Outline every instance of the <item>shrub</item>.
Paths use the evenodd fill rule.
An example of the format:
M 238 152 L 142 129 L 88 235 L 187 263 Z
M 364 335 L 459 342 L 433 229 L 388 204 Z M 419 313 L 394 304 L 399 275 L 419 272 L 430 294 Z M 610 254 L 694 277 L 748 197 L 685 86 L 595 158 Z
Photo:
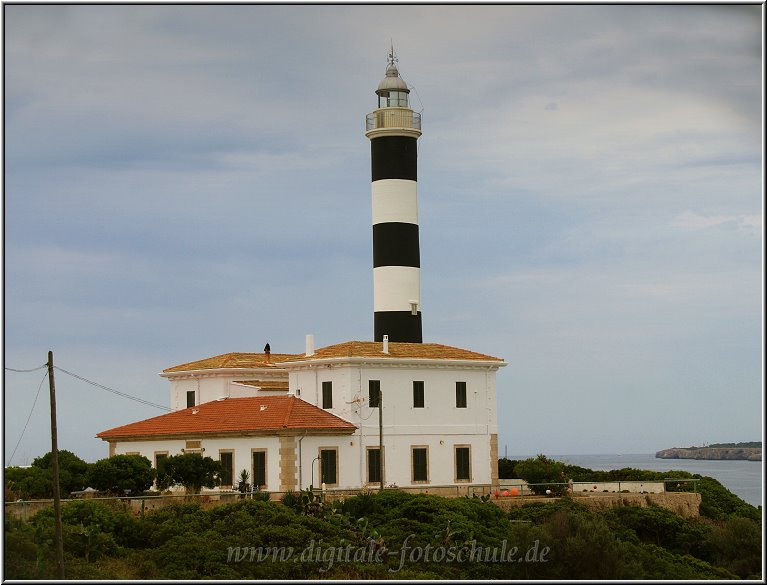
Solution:
M 202 487 L 212 488 L 219 484 L 222 471 L 220 462 L 197 454 L 182 454 L 163 458 L 160 462 L 157 471 L 157 481 L 159 489 L 165 489 L 176 484 L 183 486 L 188 494 L 198 494 Z
M 45 470 L 38 467 L 30 467 L 26 468 L 16 467 L 10 467 L 5 469 L 5 477 L 6 499 L 49 499 L 53 497 L 51 473 L 50 470 Z
M 91 465 L 86 476 L 89 486 L 99 490 L 121 495 L 128 493 L 132 495 L 139 494 L 150 488 L 154 480 L 156 474 L 149 459 L 140 455 L 116 455 L 105 459 L 102 459 Z
M 563 495 L 567 493 L 568 486 L 566 485 L 567 479 L 565 476 L 565 464 L 552 460 L 541 454 L 534 458 L 527 459 L 516 464 L 514 471 L 520 478 L 525 480 L 533 492 L 538 495 L 545 495 L 548 491 L 553 495 Z
M 726 568 L 741 578 L 756 578 L 761 579 L 762 555 L 760 527 L 756 522 L 748 518 L 738 517 L 730 517 L 725 521 L 712 527 L 706 538 L 704 545 L 711 561 Z
M 511 479 L 515 478 L 514 472 L 515 464 L 518 462 L 515 460 L 510 460 L 506 458 L 502 458 L 498 460 L 498 475 L 499 479 Z
M 8 496 L 14 498 L 31 499 L 29 498 L 44 499 L 53 498 L 52 477 L 52 457 L 50 452 L 34 459 L 31 466 L 27 468 L 11 467 L 5 469 L 5 486 Z M 89 465 L 70 451 L 60 449 L 58 453 L 60 495 L 67 498 L 71 492 L 84 489 L 86 481 L 86 475 Z
M 35 532 L 33 527 L 28 524 L 6 515 L 4 526 L 4 577 L 10 580 L 25 579 L 39 579 L 47 577 L 38 562 L 39 547 L 35 540 Z
M 285 492 L 280 499 L 281 503 L 290 508 L 295 508 L 300 502 L 300 498 L 293 490 Z

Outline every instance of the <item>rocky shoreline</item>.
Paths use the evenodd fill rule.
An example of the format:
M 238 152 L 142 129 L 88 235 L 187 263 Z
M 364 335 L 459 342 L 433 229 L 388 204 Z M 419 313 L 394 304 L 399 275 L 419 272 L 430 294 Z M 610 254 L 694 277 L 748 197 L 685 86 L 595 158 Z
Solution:
M 737 448 L 675 448 L 667 449 L 656 452 L 656 458 L 667 459 L 687 459 L 710 460 L 737 460 L 762 461 L 762 448 Z

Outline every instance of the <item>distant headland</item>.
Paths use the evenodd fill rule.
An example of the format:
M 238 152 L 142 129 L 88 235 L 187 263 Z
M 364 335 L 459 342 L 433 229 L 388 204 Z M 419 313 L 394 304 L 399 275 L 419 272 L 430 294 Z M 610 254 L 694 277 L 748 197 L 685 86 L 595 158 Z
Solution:
M 756 442 L 728 443 L 719 443 L 711 444 L 705 447 L 697 447 L 675 448 L 667 449 L 656 452 L 656 458 L 669 459 L 726 460 L 737 460 L 762 461 L 762 443 L 758 441 Z

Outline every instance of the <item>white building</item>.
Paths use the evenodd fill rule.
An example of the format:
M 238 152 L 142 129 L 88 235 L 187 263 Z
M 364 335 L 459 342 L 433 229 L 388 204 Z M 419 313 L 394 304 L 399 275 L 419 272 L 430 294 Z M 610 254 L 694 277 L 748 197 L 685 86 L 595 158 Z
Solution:
M 419 235 L 417 207 L 417 139 L 421 135 L 420 117 L 408 107 L 409 88 L 399 76 L 392 51 L 384 80 L 377 86 L 378 108 L 367 117 L 366 136 L 371 139 L 374 285 L 374 341 L 351 341 L 314 350 L 313 337 L 308 335 L 304 354 L 271 354 L 267 343 L 264 353 L 232 353 L 168 368 L 161 375 L 169 379 L 171 413 L 98 433 L 98 437 L 109 442 L 109 454 L 142 454 L 156 464 L 159 458 L 184 452 L 200 453 L 221 460 L 226 470 L 222 488 L 231 487 L 244 468 L 255 484 L 268 491 L 296 490 L 323 483 L 330 489 L 356 489 L 366 486 L 391 485 L 457 493 L 456 486 L 497 486 L 496 371 L 506 364 L 502 359 L 462 349 L 422 341 Z
M 440 344 L 354 341 L 312 350 L 310 342 L 304 355 L 228 354 L 170 368 L 161 373 L 171 381 L 171 402 L 174 412 L 99 433 L 98 437 L 110 443 L 110 454 L 141 454 L 155 463 L 163 456 L 195 451 L 222 461 L 228 470 L 222 488 L 231 487 L 242 469 L 246 469 L 255 484 L 268 491 L 288 491 L 325 483 L 327 488 L 352 489 L 383 484 L 404 487 L 437 487 L 461 485 L 488 486 L 497 484 L 496 371 L 506 363 L 497 358 Z M 380 474 L 380 444 L 383 448 L 383 479 Z M 382 407 L 375 401 L 381 396 Z

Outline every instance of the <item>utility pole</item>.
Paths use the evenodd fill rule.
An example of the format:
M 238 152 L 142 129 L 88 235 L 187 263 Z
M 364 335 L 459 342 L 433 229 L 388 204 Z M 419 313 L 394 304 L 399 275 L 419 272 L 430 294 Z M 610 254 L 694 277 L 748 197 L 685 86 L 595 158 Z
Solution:
M 58 459 L 57 430 L 55 391 L 54 371 L 53 362 L 53 351 L 48 351 L 48 370 L 50 397 L 51 429 L 51 461 L 53 493 L 55 524 L 56 572 L 58 579 L 64 579 L 63 533 L 62 526 Z
M 378 395 L 379 423 L 379 467 L 380 487 L 380 491 L 384 491 L 384 478 L 383 474 L 384 470 L 383 438 L 382 411 L 382 392 L 379 386 Z

